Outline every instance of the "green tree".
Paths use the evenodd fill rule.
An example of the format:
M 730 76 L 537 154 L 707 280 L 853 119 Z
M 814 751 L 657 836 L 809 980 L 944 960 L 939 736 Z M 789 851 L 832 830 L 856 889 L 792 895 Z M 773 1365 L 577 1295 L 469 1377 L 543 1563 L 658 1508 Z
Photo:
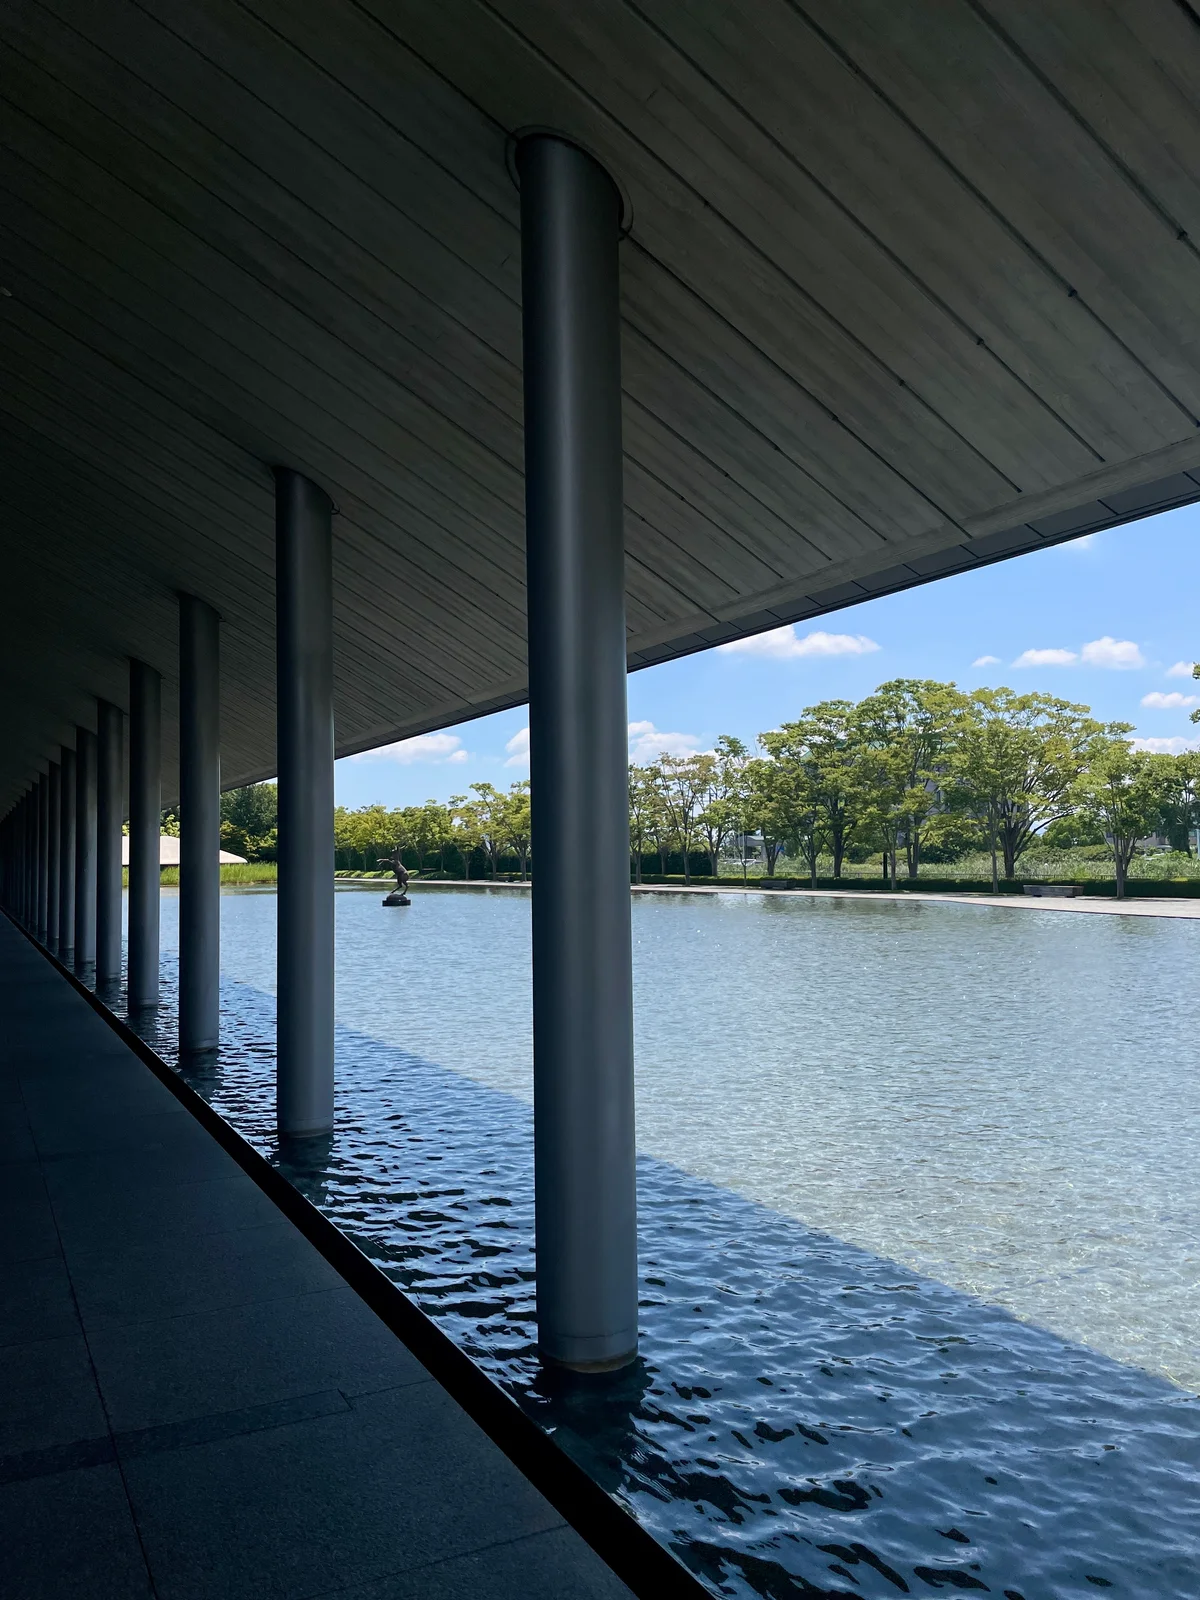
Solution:
M 779 858 L 790 847 L 800 848 L 797 842 L 797 816 L 798 800 L 794 773 L 784 770 L 770 754 L 751 759 L 745 771 L 748 791 L 746 812 L 750 826 L 762 835 L 767 878 L 773 878 Z M 764 741 L 769 735 L 759 735 L 760 747 L 766 749 Z
M 999 892 L 998 848 L 1006 800 L 1019 791 L 1027 766 L 1023 740 L 1018 735 L 997 696 L 1007 692 L 984 689 L 973 694 L 960 714 L 950 750 L 944 791 L 951 811 L 963 810 L 984 828 L 991 861 L 992 892 Z
M 1015 878 L 1018 860 L 1036 836 L 1071 810 L 1079 778 L 1102 740 L 1118 738 L 1130 730 L 1128 724 L 1103 724 L 1090 716 L 1090 708 L 1042 693 L 1016 694 L 1008 688 L 977 691 L 971 701 L 992 724 L 1005 773 L 1006 792 L 1000 803 L 999 830 L 1006 878 Z
M 531 838 L 531 820 L 530 781 L 526 779 L 512 784 L 507 795 L 501 795 L 498 810 L 498 826 L 501 842 L 514 852 L 518 858 L 521 881 L 526 881 Z
M 1173 780 L 1165 789 L 1162 805 L 1162 824 L 1164 832 L 1172 849 L 1188 855 L 1192 855 L 1192 832 L 1200 823 L 1200 752 L 1186 751 L 1173 758 Z
M 472 858 L 482 842 L 475 803 L 469 801 L 464 794 L 450 797 L 450 809 L 453 844 L 463 863 L 463 877 L 465 881 L 470 881 Z
M 857 766 L 857 741 L 853 703 L 835 699 L 806 708 L 799 720 L 784 723 L 778 731 L 763 735 L 761 741 L 776 759 L 804 761 L 813 801 L 823 816 L 821 831 L 833 856 L 833 877 L 840 880 L 846 851 L 856 826 L 862 793 Z
M 908 783 L 909 765 L 905 749 L 883 737 L 867 736 L 858 745 L 856 768 L 859 790 L 860 825 L 864 833 L 878 843 L 883 855 L 885 869 L 893 891 L 897 889 L 898 857 L 913 815 L 926 805 L 928 797 L 924 786 L 915 791 Z
M 490 782 L 478 782 L 469 786 L 476 799 L 466 802 L 465 809 L 470 813 L 475 835 L 487 858 L 490 876 L 494 882 L 497 876 L 499 857 L 504 841 L 504 818 L 506 798 Z
M 1138 841 L 1155 831 L 1160 820 L 1162 806 L 1175 781 L 1172 758 L 1133 750 L 1125 738 L 1107 738 L 1094 742 L 1088 767 L 1077 782 L 1075 796 L 1080 810 L 1103 828 L 1113 853 L 1118 899 L 1124 898 L 1127 873 Z
M 685 884 L 690 883 L 690 853 L 701 837 L 699 819 L 705 797 L 711 786 L 715 758 L 708 754 L 677 756 L 663 754 L 658 763 L 660 792 L 672 841 L 682 853 Z
M 653 824 L 657 793 L 652 776 L 646 769 L 631 763 L 628 769 L 630 847 L 634 882 L 641 885 L 643 872 L 643 855 L 647 845 L 653 837 Z
M 440 869 L 444 874 L 444 850 L 451 841 L 451 820 L 448 808 L 431 799 L 422 805 L 406 808 L 404 815 L 408 842 L 416 857 L 418 873 L 423 871 L 425 859 L 436 852 L 439 856 Z
M 896 877 L 895 856 L 903 845 L 909 878 L 918 877 L 922 829 L 928 817 L 939 809 L 941 781 L 954 728 L 965 698 L 954 684 L 929 680 L 895 679 L 883 684 L 858 704 L 851 719 L 855 763 L 867 781 L 864 789 L 865 807 L 874 828 L 892 855 L 892 883 Z
M 221 848 L 251 860 L 272 860 L 276 858 L 278 817 L 277 786 L 272 783 L 261 783 L 225 791 L 221 797 Z
M 741 740 L 729 735 L 721 735 L 718 739 L 708 772 L 709 780 L 697 818 L 698 831 L 709 855 L 711 876 L 719 877 L 719 860 L 725 841 L 739 828 L 744 808 L 745 769 L 749 751 Z
M 665 795 L 666 779 L 660 760 L 641 769 L 644 794 L 647 833 L 659 857 L 661 873 L 666 877 L 673 840 L 671 815 Z

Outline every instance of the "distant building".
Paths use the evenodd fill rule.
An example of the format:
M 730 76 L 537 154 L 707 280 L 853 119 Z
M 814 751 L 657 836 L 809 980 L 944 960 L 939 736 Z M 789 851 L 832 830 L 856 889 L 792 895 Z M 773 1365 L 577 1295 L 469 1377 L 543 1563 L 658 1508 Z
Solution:
M 160 851 L 159 858 L 160 866 L 178 866 L 180 862 L 180 839 L 176 836 L 161 834 L 160 839 Z M 245 864 L 247 858 L 222 850 L 218 853 L 220 864 Z M 126 867 L 129 863 L 129 837 L 126 833 L 122 840 L 122 862 Z

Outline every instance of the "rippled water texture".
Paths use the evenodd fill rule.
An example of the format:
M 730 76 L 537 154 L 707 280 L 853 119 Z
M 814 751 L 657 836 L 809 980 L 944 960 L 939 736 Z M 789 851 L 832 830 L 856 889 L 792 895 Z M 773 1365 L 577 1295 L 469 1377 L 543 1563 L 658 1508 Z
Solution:
M 1200 1342 L 1196 1337 L 1200 1092 L 1195 1065 L 1197 924 L 956 905 L 685 895 L 635 897 L 643 1360 L 628 1376 L 562 1391 L 542 1379 L 533 1347 L 528 899 L 520 892 L 421 889 L 410 910 L 383 910 L 376 889 L 338 894 L 338 1134 L 292 1177 L 720 1594 L 890 1596 L 954 1589 L 1036 1598 L 1112 1593 L 1195 1598 L 1200 1581 Z M 225 1049 L 203 1091 L 273 1159 L 274 894 L 250 891 L 223 896 Z M 173 949 L 175 897 L 164 893 L 164 950 Z M 169 1007 L 157 1043 L 171 1050 Z

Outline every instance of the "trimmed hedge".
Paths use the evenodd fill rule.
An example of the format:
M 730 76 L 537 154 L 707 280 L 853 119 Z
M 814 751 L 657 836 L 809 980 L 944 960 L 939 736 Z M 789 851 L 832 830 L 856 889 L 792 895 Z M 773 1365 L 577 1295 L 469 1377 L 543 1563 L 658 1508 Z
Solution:
M 1170 880 L 1126 879 L 1125 898 L 1200 898 L 1200 879 L 1176 879 Z M 896 892 L 992 894 L 991 880 L 937 878 L 922 876 L 915 879 L 904 877 L 897 880 Z M 890 893 L 892 888 L 880 879 L 818 877 L 816 885 L 818 890 Z M 810 878 L 750 876 L 744 883 L 747 888 L 769 890 L 810 889 L 812 885 Z M 1080 896 L 1116 898 L 1116 880 L 1088 879 L 1062 879 L 1063 885 L 1076 887 Z M 715 878 L 693 874 L 691 886 L 741 887 L 743 879 L 737 877 Z M 1036 882 L 1038 887 L 1052 887 L 1037 880 L 1012 880 L 1000 879 L 998 892 L 1002 895 L 1023 895 L 1025 881 Z M 643 884 L 684 888 L 683 875 L 647 875 L 643 877 Z

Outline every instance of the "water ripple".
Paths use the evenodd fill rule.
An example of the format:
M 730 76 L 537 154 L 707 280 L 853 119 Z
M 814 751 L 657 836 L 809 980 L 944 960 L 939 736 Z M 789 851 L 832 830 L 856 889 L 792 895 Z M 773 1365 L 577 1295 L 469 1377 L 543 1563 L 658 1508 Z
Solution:
M 539 1367 L 535 1348 L 531 1113 L 523 1101 L 396 1045 L 339 1027 L 336 1136 L 301 1166 L 281 1156 L 273 1132 L 273 999 L 259 987 L 224 980 L 222 1062 L 196 1086 L 549 1430 L 719 1595 L 794 1597 L 980 1592 L 1021 1600 L 1112 1594 L 1194 1600 L 1200 1568 L 1200 1399 L 1161 1378 L 1047 1331 L 910 1267 L 860 1248 L 653 1156 L 639 1159 L 642 1357 L 633 1368 L 607 1379 L 566 1382 Z M 173 1006 L 167 1003 L 152 1040 L 173 1053 Z

